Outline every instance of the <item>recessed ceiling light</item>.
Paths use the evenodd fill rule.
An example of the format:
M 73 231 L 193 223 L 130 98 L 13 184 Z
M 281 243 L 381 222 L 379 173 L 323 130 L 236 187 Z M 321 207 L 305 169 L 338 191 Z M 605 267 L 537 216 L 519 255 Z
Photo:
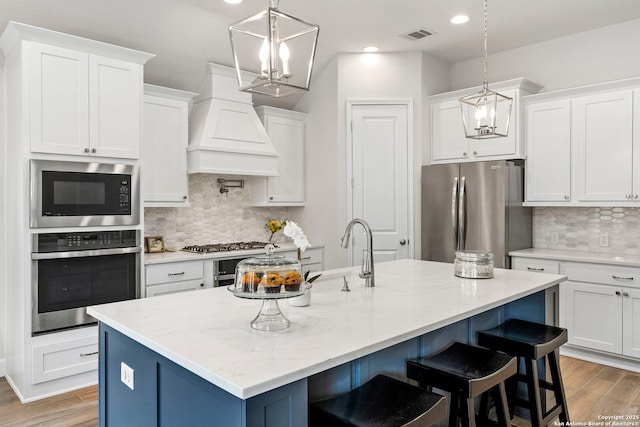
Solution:
M 465 23 L 469 21 L 469 17 L 466 15 L 457 15 L 453 17 L 450 22 L 454 24 L 461 24 Z
M 379 50 L 378 47 L 374 46 L 368 46 L 364 48 L 363 51 L 367 53 L 373 53 L 378 51 Z
M 244 0 L 223 0 L 227 3 L 232 4 L 238 4 L 242 2 Z

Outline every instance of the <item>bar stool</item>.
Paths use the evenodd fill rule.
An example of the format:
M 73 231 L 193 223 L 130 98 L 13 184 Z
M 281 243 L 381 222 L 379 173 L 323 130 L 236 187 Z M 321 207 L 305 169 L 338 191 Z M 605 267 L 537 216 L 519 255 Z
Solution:
M 515 319 L 509 319 L 496 328 L 478 332 L 478 344 L 511 355 L 516 356 L 525 363 L 525 374 L 517 374 L 514 378 L 516 387 L 518 382 L 523 382 L 527 384 L 528 400 L 520 399 L 513 393 L 514 398 L 510 400 L 510 413 L 512 416 L 516 405 L 528 409 L 530 413 L 532 427 L 539 427 L 547 425 L 558 416 L 563 425 L 568 425 L 569 421 L 565 394 L 559 364 L 559 347 L 567 341 L 567 329 Z M 540 387 L 553 391 L 556 404 L 547 411 L 543 410 Z M 545 357 L 548 362 L 552 381 L 551 383 L 539 378 L 537 360 Z
M 458 426 L 458 412 L 460 412 L 462 425 L 472 427 L 476 425 L 474 402 L 476 397 L 493 390 L 499 426 L 510 426 L 508 408 L 505 387 L 505 380 L 515 374 L 517 370 L 516 358 L 508 355 L 483 348 L 458 342 L 454 343 L 438 353 L 432 355 L 407 362 L 407 377 L 416 380 L 423 387 L 434 387 L 451 393 L 449 417 L 449 427 Z M 483 419 L 480 425 L 485 425 L 487 420 Z
M 445 398 L 439 395 L 385 375 L 379 374 L 358 388 L 337 397 L 317 402 L 311 403 L 309 409 L 309 427 L 315 427 L 411 427 L 424 427 L 431 426 L 445 417 Z

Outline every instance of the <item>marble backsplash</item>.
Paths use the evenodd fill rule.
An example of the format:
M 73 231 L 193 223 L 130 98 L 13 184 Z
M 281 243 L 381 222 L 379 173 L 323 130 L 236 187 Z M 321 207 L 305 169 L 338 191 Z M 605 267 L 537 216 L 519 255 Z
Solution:
M 191 174 L 189 178 L 190 207 L 172 208 L 144 208 L 145 236 L 163 236 L 166 247 L 180 249 L 186 245 L 255 240 L 266 241 L 270 235 L 266 227 L 267 221 L 271 219 L 287 219 L 289 213 L 287 207 L 253 207 L 250 200 L 251 180 L 246 180 L 244 189 L 230 188 L 228 193 L 220 193 L 217 181 L 218 175 L 204 174 Z M 282 232 L 274 237 L 274 241 L 282 240 Z M 237 177 L 225 177 L 229 179 L 237 179 Z
M 571 208 L 549 207 L 534 208 L 533 223 L 533 229 L 534 247 L 539 248 L 556 249 L 632 255 L 640 255 L 640 208 L 608 207 Z

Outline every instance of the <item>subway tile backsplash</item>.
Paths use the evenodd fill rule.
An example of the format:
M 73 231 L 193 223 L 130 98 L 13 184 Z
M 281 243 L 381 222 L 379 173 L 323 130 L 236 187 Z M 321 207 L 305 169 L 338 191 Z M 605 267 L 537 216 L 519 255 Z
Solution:
M 534 209 L 533 221 L 534 247 L 540 248 L 634 255 L 640 255 L 640 208 L 610 207 L 571 208 L 549 207 L 538 207 Z
M 230 188 L 228 193 L 223 194 L 219 192 L 218 175 L 206 174 L 190 174 L 189 179 L 189 187 L 190 207 L 172 208 L 145 208 L 145 236 L 162 236 L 167 247 L 179 249 L 186 245 L 255 240 L 266 241 L 270 235 L 266 227 L 267 221 L 272 218 L 287 219 L 289 213 L 287 207 L 250 207 L 251 180 L 245 180 L 245 189 Z M 282 232 L 273 237 L 276 241 L 282 239 Z M 229 175 L 226 179 L 239 179 Z

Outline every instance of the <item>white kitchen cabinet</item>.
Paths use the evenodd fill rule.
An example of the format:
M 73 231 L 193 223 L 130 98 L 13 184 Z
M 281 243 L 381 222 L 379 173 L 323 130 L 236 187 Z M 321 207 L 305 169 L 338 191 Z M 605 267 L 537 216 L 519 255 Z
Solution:
M 526 130 L 527 152 L 526 183 L 526 201 L 531 202 L 543 202 L 568 201 L 571 197 L 571 105 L 570 100 L 559 100 L 526 105 Z
M 144 207 L 173 207 L 188 206 L 188 184 L 187 161 L 189 103 L 195 93 L 145 84 L 144 89 L 143 124 L 142 165 L 141 175 Z
M 259 106 L 256 110 L 274 146 L 279 153 L 278 164 L 279 176 L 255 178 L 252 183 L 252 203 L 257 206 L 304 206 L 304 153 L 305 127 L 304 123 L 306 114 L 298 112 L 265 106 Z
M 640 267 L 589 262 L 576 262 L 576 253 L 571 253 L 571 260 L 530 258 L 525 256 L 512 256 L 512 265 L 514 269 L 567 275 L 568 280 L 560 284 L 559 307 L 559 325 L 568 329 L 568 343 L 560 349 L 564 354 L 628 369 L 640 360 Z
M 460 106 L 458 100 L 462 97 L 478 91 L 480 87 L 466 89 L 430 96 L 429 100 L 431 104 L 431 163 L 446 163 L 503 159 L 525 158 L 524 140 L 521 127 L 523 121 L 521 104 L 522 96 L 538 92 L 543 87 L 523 79 L 516 79 L 489 85 L 491 89 L 513 99 L 510 123 L 507 137 L 492 138 L 479 140 L 466 138 L 463 125 Z M 498 124 L 506 124 L 506 117 L 497 117 Z
M 526 206 L 640 206 L 640 119 L 640 78 L 618 81 L 533 95 L 525 97 L 527 159 Z
M 195 290 L 204 288 L 204 261 L 178 261 L 165 263 L 145 265 L 145 296 L 150 297 L 165 294 Z
M 550 260 L 523 258 L 512 258 L 511 263 L 511 269 L 538 273 L 559 274 L 560 268 L 560 264 L 558 261 Z M 545 289 L 545 323 L 551 325 L 558 326 L 560 323 L 560 307 L 559 286 Z
M 62 378 L 86 372 L 94 371 L 98 369 L 98 337 L 96 333 L 94 336 L 73 339 L 71 340 L 39 345 L 34 345 L 32 349 L 33 376 L 32 383 L 37 384 Z
M 30 145 L 32 152 L 41 153 L 109 157 L 135 159 L 139 158 L 143 66 L 137 63 L 71 49 L 31 41 L 29 48 L 29 63 L 27 80 L 29 87 Z
M 634 168 L 633 159 L 634 150 L 640 149 L 633 146 L 633 116 L 632 111 L 633 91 L 627 90 L 581 97 L 573 99 L 576 113 L 577 163 L 578 182 L 577 201 L 592 201 L 607 202 L 637 199 L 640 188 L 634 189 L 632 185 Z M 640 165 L 637 165 L 636 173 L 640 173 Z

